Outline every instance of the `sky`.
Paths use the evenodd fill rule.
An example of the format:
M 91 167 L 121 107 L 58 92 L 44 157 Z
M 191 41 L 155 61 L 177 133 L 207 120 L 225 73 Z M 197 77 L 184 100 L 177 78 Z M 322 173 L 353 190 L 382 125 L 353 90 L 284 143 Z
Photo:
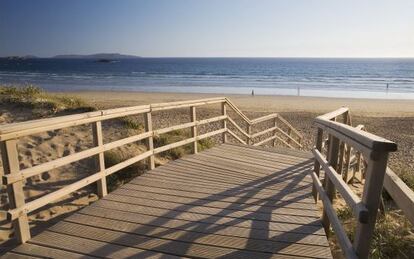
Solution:
M 65 54 L 118 53 L 137 55 L 147 57 L 414 57 L 414 0 L 248 0 L 112 0 L 0 0 L 0 56 L 21 55 L 34 55 L 42 57 Z

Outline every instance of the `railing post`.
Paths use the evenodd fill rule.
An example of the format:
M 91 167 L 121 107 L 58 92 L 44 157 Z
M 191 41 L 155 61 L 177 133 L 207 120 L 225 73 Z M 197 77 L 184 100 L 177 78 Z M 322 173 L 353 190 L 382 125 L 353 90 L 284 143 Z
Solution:
M 190 108 L 191 122 L 197 123 L 196 122 L 196 108 L 195 106 L 191 106 Z M 191 134 L 193 138 L 196 138 L 197 136 L 197 127 L 195 124 L 191 129 Z M 197 140 L 195 139 L 193 143 L 193 152 L 194 154 L 198 153 L 198 151 Z
M 321 152 L 322 150 L 323 134 L 323 130 L 319 128 L 317 130 L 315 147 L 317 150 Z M 314 165 L 314 171 L 315 173 L 318 177 L 319 179 L 320 171 L 320 164 L 318 160 L 316 159 L 315 158 Z M 313 184 L 312 193 L 315 200 L 316 202 L 318 198 L 318 193 L 316 188 Z
M 290 127 L 289 127 L 287 131 L 287 135 L 289 135 L 289 137 L 292 137 L 291 135 L 291 131 L 292 131 Z M 287 140 L 288 145 L 289 144 L 291 144 L 291 139 L 289 138 Z
M 336 168 L 338 163 L 339 143 L 339 139 L 333 136 L 329 136 L 328 162 L 335 170 Z M 325 175 L 325 187 L 326 193 L 332 204 L 332 202 L 335 195 L 335 187 L 334 185 L 327 175 L 326 173 Z M 326 209 L 324 209 L 322 217 L 322 223 L 325 229 L 326 235 L 329 236 L 330 222 L 327 214 L 325 210 Z
M 345 144 L 342 140 L 340 146 L 339 158 L 338 165 L 338 169 L 337 171 L 342 177 L 344 161 L 345 153 Z M 348 125 L 349 113 L 349 111 L 343 113 L 343 124 Z
M 274 127 L 277 127 L 277 118 L 274 118 Z M 275 147 L 277 142 L 276 139 L 276 137 L 273 141 L 273 147 Z M 276 128 L 273 133 L 274 136 L 276 136 L 277 130 Z
M 14 174 L 18 173 L 20 169 L 18 156 L 17 145 L 17 139 L 11 139 L 0 143 L 0 147 L 3 165 L 4 173 L 5 175 L 10 174 Z M 23 190 L 23 181 L 19 181 L 14 183 L 7 186 L 7 191 L 9 200 L 10 208 L 11 209 L 19 208 L 25 204 L 25 198 Z M 27 215 L 26 213 L 21 213 L 17 219 L 13 220 L 13 224 L 15 235 L 19 243 L 24 243 L 31 238 L 29 225 Z
M 98 196 L 102 198 L 103 197 L 107 195 L 107 187 L 105 169 L 104 153 L 103 151 L 96 155 L 95 158 L 95 165 L 99 174 L 101 174 L 101 180 L 97 181 L 97 188 Z M 102 125 L 101 121 L 96 121 L 98 122 L 93 123 L 92 131 L 93 133 L 93 142 L 94 146 L 98 146 L 101 147 L 103 146 Z
M 368 159 L 365 182 L 362 197 L 362 203 L 368 208 L 368 221 L 365 225 L 359 222 L 358 221 L 353 246 L 359 258 L 368 258 L 371 240 L 375 225 L 383 184 L 384 177 L 386 170 L 387 164 L 388 152 L 381 152 L 381 153 L 373 151 Z
M 226 102 L 222 102 L 222 115 L 227 115 L 226 106 Z M 223 144 L 224 143 L 228 142 L 227 141 L 227 137 L 226 133 L 228 132 L 223 132 L 222 137 Z M 223 126 L 222 124 L 223 129 L 226 129 L 227 131 L 227 122 L 225 118 L 223 121 Z
M 151 112 L 147 112 L 146 114 L 145 112 L 145 128 L 146 132 L 151 132 L 153 131 L 152 126 L 152 119 Z M 151 133 L 151 136 L 147 138 L 147 150 L 153 152 L 154 148 L 153 143 L 153 136 Z M 149 155 L 148 161 L 150 170 L 154 169 L 155 167 L 155 163 L 154 156 L 153 153 L 150 157 Z
M 251 136 L 250 138 L 252 132 L 252 128 L 250 124 L 248 124 L 247 129 L 247 135 L 248 133 L 249 137 L 247 137 L 247 143 L 248 145 L 252 145 L 252 141 Z

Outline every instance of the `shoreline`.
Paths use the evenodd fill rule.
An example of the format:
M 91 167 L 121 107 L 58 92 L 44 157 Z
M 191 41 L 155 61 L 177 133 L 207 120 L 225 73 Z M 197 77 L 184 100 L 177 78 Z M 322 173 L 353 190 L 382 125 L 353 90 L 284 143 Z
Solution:
M 414 100 L 382 99 L 344 98 L 328 97 L 295 96 L 281 95 L 254 95 L 256 96 L 237 94 L 190 93 L 154 92 L 124 91 L 114 91 L 86 90 L 84 91 L 70 91 L 60 92 L 54 91 L 50 92 L 57 95 L 69 95 L 80 97 L 94 104 L 103 109 L 153 103 L 177 101 L 191 99 L 199 99 L 213 97 L 225 96 L 229 98 L 239 106 L 242 110 L 254 112 L 299 112 L 318 113 L 322 114 L 336 109 L 343 106 L 349 107 L 352 114 L 359 116 L 376 117 L 409 117 L 414 116 Z

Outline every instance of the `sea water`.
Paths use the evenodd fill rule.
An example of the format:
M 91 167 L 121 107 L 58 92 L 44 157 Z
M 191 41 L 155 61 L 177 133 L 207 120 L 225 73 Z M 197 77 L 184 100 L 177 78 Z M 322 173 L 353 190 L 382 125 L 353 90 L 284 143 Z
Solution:
M 91 59 L 67 59 L 38 58 L 34 59 L 0 59 L 0 84 L 34 84 L 46 89 L 54 91 L 102 90 L 125 91 L 170 92 L 205 93 L 238 94 L 251 94 L 253 90 L 256 95 L 287 95 L 364 98 L 414 99 L 414 59 L 360 59 L 330 58 L 144 58 L 115 60 L 108 62 L 101 62 Z

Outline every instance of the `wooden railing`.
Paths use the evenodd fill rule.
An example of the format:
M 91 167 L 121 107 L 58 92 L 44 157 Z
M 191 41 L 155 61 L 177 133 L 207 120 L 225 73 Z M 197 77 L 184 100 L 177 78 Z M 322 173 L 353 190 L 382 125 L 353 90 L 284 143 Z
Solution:
M 386 189 L 396 203 L 403 211 L 410 222 L 414 224 L 414 192 L 397 177 L 387 166 L 388 153 L 397 150 L 397 145 L 390 141 L 364 131 L 363 125 L 352 127 L 350 114 L 348 108 L 341 108 L 333 112 L 317 117 L 314 122 L 317 128 L 315 147 L 312 151 L 315 158 L 314 170 L 311 175 L 313 179 L 315 200 L 319 196 L 323 203 L 324 208 L 322 222 L 328 235 L 331 224 L 346 258 L 367 258 L 369 254 L 370 244 L 375 225 L 377 213 L 379 208 L 382 188 Z M 337 191 L 352 210 L 357 220 L 357 224 L 353 244 L 349 240 L 332 204 Z M 364 183 L 362 197 L 358 197 L 348 185 L 348 173 L 351 169 L 352 163 L 355 177 L 355 171 L 361 171 L 361 182 Z M 321 183 L 320 174 L 321 168 L 324 172 L 324 178 Z M 342 124 L 336 120 L 343 118 Z M 328 137 L 325 145 L 325 141 L 324 134 Z M 364 169 L 360 164 L 364 163 Z
M 283 144 L 292 148 L 296 146 L 301 148 L 302 135 L 277 113 L 251 120 L 225 97 L 176 102 L 145 105 L 92 112 L 4 125 L 0 126 L 0 143 L 4 174 L 2 178 L 3 184 L 7 186 L 10 208 L 7 212 L 8 219 L 13 222 L 16 237 L 21 244 L 31 238 L 27 214 L 82 188 L 96 182 L 98 186 L 98 194 L 101 198 L 107 194 L 106 177 L 118 171 L 142 160 L 147 160 L 149 169 L 155 168 L 154 155 L 183 145 L 192 144 L 193 153 L 197 153 L 197 141 L 221 134 L 223 142 L 227 142 L 227 133 L 238 141 L 247 144 L 226 126 L 228 121 L 247 138 L 247 143 L 255 145 L 261 145 L 272 140 L 278 140 Z M 24 169 L 20 169 L 17 143 L 19 138 L 48 131 L 77 126 L 86 124 L 92 125 L 94 147 L 47 162 Z M 90 157 L 94 157 L 96 162 L 96 173 L 77 181 L 62 188 L 26 203 L 23 191 L 24 180 L 50 170 Z M 145 120 L 145 132 L 108 143 L 103 143 L 102 122 L 106 120 L 142 114 Z M 153 129 L 152 112 L 179 108 L 190 108 L 191 122 L 160 129 Z M 146 140 L 147 151 L 107 168 L 104 159 L 104 152 L 141 140 Z M 172 131 L 191 128 L 191 137 L 177 142 L 154 148 L 153 137 Z M 233 110 L 248 125 L 250 133 L 252 126 L 265 121 L 274 120 L 274 126 L 256 134 L 247 133 L 239 127 L 237 123 L 227 115 L 227 107 Z M 201 120 L 197 120 L 196 113 L 197 107 L 211 104 L 221 104 L 221 116 Z M 221 121 L 221 127 L 217 130 L 199 135 L 197 130 L 198 126 Z M 273 136 L 257 143 L 253 142 L 255 138 L 271 132 Z M 289 130 L 286 132 L 279 127 L 277 122 Z

